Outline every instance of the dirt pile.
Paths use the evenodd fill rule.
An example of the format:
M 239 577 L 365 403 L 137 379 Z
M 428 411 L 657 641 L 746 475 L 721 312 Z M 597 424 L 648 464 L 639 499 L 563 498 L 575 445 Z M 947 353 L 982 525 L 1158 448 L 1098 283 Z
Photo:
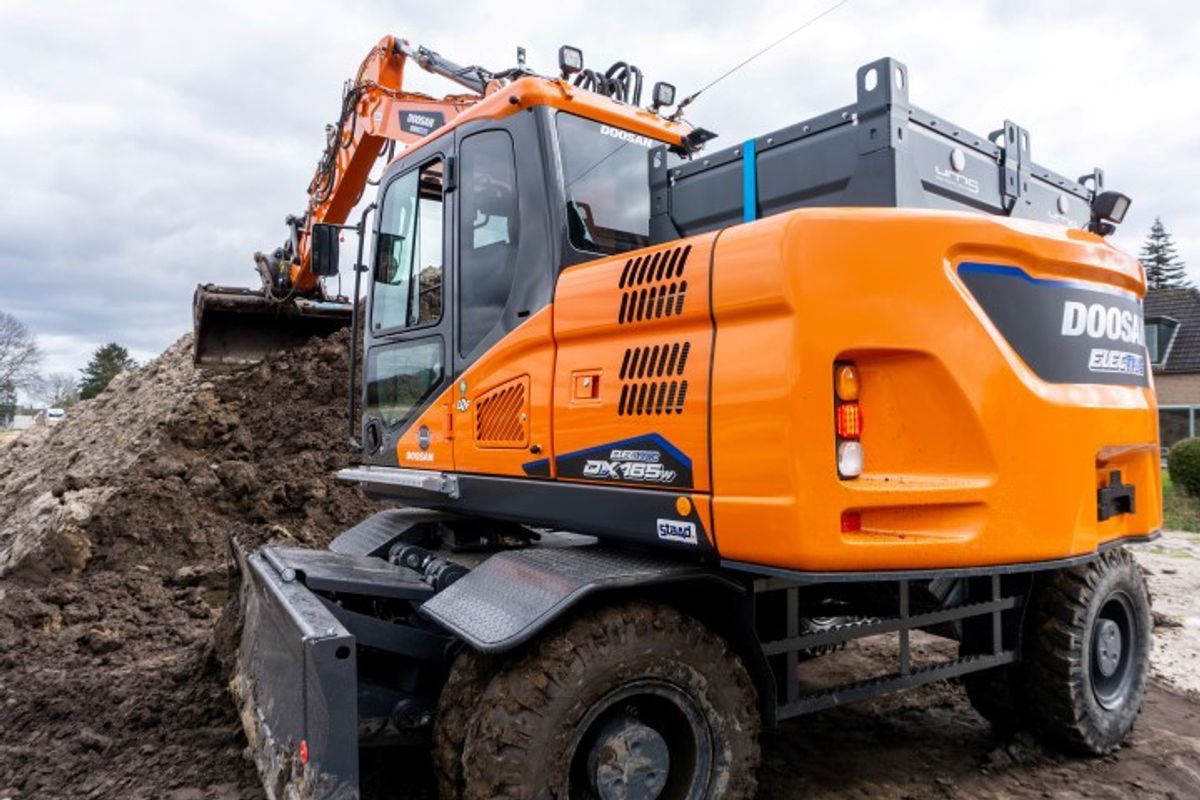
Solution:
M 0 798 L 109 797 L 227 798 L 259 796 L 252 767 L 243 759 L 241 733 L 212 654 L 211 631 L 225 597 L 226 540 L 232 532 L 249 543 L 270 539 L 316 546 L 374 510 L 357 489 L 337 484 L 332 473 L 351 462 L 345 443 L 348 331 L 234 373 L 207 375 L 191 366 L 189 339 L 181 340 L 151 364 L 118 377 L 102 396 L 79 406 L 65 423 L 29 433 L 0 455 L 0 662 Z

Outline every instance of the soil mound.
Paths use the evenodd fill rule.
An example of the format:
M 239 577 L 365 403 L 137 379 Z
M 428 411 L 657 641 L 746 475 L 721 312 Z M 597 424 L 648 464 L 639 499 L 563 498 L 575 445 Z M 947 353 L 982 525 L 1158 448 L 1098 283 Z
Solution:
M 338 484 L 333 474 L 352 460 L 345 445 L 348 330 L 238 372 L 209 375 L 194 368 L 186 336 L 149 365 L 120 375 L 99 398 L 79 405 L 64 423 L 27 433 L 0 455 L 0 784 L 0 798 L 110 797 L 201 798 L 260 797 L 253 768 L 243 757 L 240 728 L 221 681 L 210 641 L 225 595 L 226 540 L 233 532 L 248 543 L 270 539 L 316 547 L 375 510 L 357 489 Z

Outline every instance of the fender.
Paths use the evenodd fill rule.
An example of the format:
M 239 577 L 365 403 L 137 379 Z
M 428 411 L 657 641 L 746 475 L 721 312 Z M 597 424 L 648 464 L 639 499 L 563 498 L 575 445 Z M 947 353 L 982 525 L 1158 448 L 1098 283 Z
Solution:
M 422 605 L 419 612 L 482 653 L 497 654 L 508 652 L 529 640 L 590 595 L 635 587 L 643 592 L 649 587 L 692 582 L 710 582 L 743 594 L 744 586 L 702 564 L 647 554 L 632 553 L 599 544 L 586 544 L 572 546 L 542 547 L 502 552 L 494 555 Z

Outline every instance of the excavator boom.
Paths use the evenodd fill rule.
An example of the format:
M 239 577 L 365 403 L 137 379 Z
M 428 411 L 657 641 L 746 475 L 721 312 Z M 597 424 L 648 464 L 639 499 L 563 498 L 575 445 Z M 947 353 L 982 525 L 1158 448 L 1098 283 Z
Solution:
M 461 67 L 427 48 L 387 35 L 368 53 L 352 80 L 346 83 L 338 120 L 327 128 L 327 143 L 308 188 L 307 208 L 301 216 L 288 216 L 289 235 L 285 243 L 269 254 L 254 253 L 254 262 L 262 285 L 256 289 L 199 284 L 194 295 L 194 360 L 202 365 L 236 367 L 255 363 L 271 351 L 289 348 L 313 335 L 326 335 L 350 323 L 353 308 L 345 297 L 328 295 L 313 262 L 312 239 L 314 224 L 343 225 L 367 186 L 371 170 L 380 157 L 393 155 L 396 141 L 405 147 L 427 136 L 483 98 L 496 76 L 479 66 Z M 409 58 L 424 70 L 451 79 L 470 92 L 439 97 L 403 90 L 404 69 Z

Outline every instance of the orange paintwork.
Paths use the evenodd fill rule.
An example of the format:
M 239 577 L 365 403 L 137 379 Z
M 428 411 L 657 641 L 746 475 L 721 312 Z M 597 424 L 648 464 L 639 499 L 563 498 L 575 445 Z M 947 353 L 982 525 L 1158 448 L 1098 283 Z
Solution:
M 690 499 L 723 558 L 815 572 L 962 567 L 1039 561 L 1091 553 L 1103 542 L 1151 533 L 1161 526 L 1157 417 L 1152 387 L 1043 383 L 1000 336 L 955 275 L 961 261 L 992 261 L 1015 265 L 1036 276 L 1098 282 L 1144 293 L 1139 264 L 1096 236 L 1046 225 L 951 212 L 814 208 L 570 268 L 560 275 L 555 300 L 475 362 L 407 432 L 398 451 L 400 465 L 521 477 L 523 462 L 563 454 L 655 432 L 693 459 L 695 490 L 661 489 Z M 625 352 L 684 340 L 692 347 L 685 374 L 691 386 L 682 414 L 618 414 Z M 683 277 L 690 282 L 681 314 L 621 323 L 622 278 L 662 253 L 690 246 Z M 537 450 L 480 447 L 472 441 L 473 410 L 480 396 L 520 375 L 530 377 L 529 436 Z M 866 470 L 858 479 L 841 480 L 835 467 L 834 362 L 854 362 L 858 371 Z M 1096 492 L 1113 468 L 1137 488 L 1137 513 L 1097 522 Z M 434 432 L 431 463 L 407 461 L 422 423 Z M 862 529 L 842 533 L 842 514 L 857 511 Z M 449 412 L 465 396 L 465 409 Z
M 529 480 L 559 480 L 554 457 L 649 434 L 661 436 L 691 459 L 693 483 L 688 489 L 664 487 L 683 507 L 690 502 L 723 559 L 810 571 L 903 570 L 1034 562 L 1090 553 L 1103 543 L 1152 533 L 1162 525 L 1156 406 L 1152 387 L 1045 383 L 1020 359 L 958 278 L 956 266 L 965 261 L 1013 265 L 1034 276 L 1093 282 L 1144 295 L 1144 275 L 1137 262 L 1094 234 L 1039 223 L 946 211 L 842 208 L 801 210 L 573 267 L 560 273 L 553 303 L 537 312 L 466 369 L 404 433 L 397 448 L 399 466 L 523 478 L 531 461 L 548 460 L 548 474 Z M 686 128 L 555 80 L 527 78 L 496 89 L 415 146 L 432 142 L 469 119 L 500 118 L 535 105 L 549 105 L 665 141 L 678 141 Z M 856 479 L 839 479 L 835 457 L 834 364 L 855 364 L 866 470 Z M 481 398 L 512 384 L 524 387 L 522 430 L 498 445 L 474 440 Z M 1097 522 L 1096 492 L 1113 468 L 1137 488 L 1136 512 Z M 629 392 L 633 383 L 688 383 L 686 400 L 675 407 L 662 394 Z M 666 354 L 686 342 L 688 360 L 678 376 L 665 367 Z M 682 275 L 665 266 L 687 248 Z M 416 437 L 427 425 L 433 443 L 421 452 Z M 676 313 L 643 313 L 676 302 Z M 862 525 L 841 525 L 847 511 Z
M 546 307 L 533 315 L 469 366 L 431 405 L 427 411 L 411 423 L 397 443 L 397 462 L 403 467 L 498 475 L 524 476 L 523 464 L 534 459 L 551 457 L 551 394 L 554 369 L 554 345 L 552 333 L 553 307 Z M 476 409 L 479 399 L 501 385 L 521 377 L 528 377 L 528 417 L 525 421 L 529 447 L 510 447 L 480 446 L 474 439 Z M 422 424 L 430 428 L 432 443 L 427 452 L 434 453 L 432 461 L 422 455 L 418 443 L 418 434 Z
M 563 271 L 556 290 L 554 331 L 558 346 L 554 400 L 554 451 L 558 455 L 656 432 L 692 458 L 695 488 L 703 491 L 709 488 L 707 450 L 708 380 L 712 339 L 712 329 L 708 296 L 709 257 L 716 234 L 706 234 L 687 240 L 585 264 Z M 669 383 L 687 380 L 689 387 L 680 412 L 618 414 L 622 387 Z M 675 286 L 677 292 L 687 283 L 680 312 L 620 323 L 622 297 L 645 289 Z M 677 345 L 689 346 L 683 373 L 631 376 L 622 377 L 622 366 L 635 348 L 643 353 Z M 690 247 L 679 277 L 644 281 L 620 290 L 622 273 L 631 267 L 639 271 L 646 262 L 656 271 L 655 256 Z M 593 374 L 599 377 L 599 396 L 595 399 L 578 400 L 572 392 L 577 374 Z M 665 365 L 654 372 L 667 373 Z
M 712 385 L 712 437 L 715 534 L 723 558 L 810 570 L 876 570 L 971 566 L 1044 560 L 1091 552 L 1103 541 L 1155 531 L 1161 524 L 1156 415 L 1153 388 L 1044 383 L 1023 363 L 960 284 L 954 269 L 963 260 L 1013 264 L 1034 275 L 1096 281 L 1143 293 L 1139 264 L 1096 236 L 1053 226 L 959 213 L 886 209 L 815 209 L 795 211 L 726 230 L 716 244 L 713 305 L 718 333 Z M 835 361 L 853 361 L 860 371 L 866 472 L 859 479 L 839 480 L 835 463 L 832 368 Z M 1124 479 L 1137 485 L 1137 513 L 1096 522 L 1096 491 L 1109 468 L 1122 468 Z M 841 534 L 840 517 L 847 509 L 861 513 L 862 531 Z
M 471 107 L 425 137 L 412 143 L 411 148 L 417 149 L 447 134 L 459 126 L 480 119 L 499 119 L 536 106 L 548 106 L 563 110 L 671 144 L 680 144 L 690 129 L 688 125 L 670 121 L 651 111 L 622 103 L 592 92 L 580 89 L 562 80 L 530 76 L 501 87 L 489 87 L 490 94 L 478 100 Z

